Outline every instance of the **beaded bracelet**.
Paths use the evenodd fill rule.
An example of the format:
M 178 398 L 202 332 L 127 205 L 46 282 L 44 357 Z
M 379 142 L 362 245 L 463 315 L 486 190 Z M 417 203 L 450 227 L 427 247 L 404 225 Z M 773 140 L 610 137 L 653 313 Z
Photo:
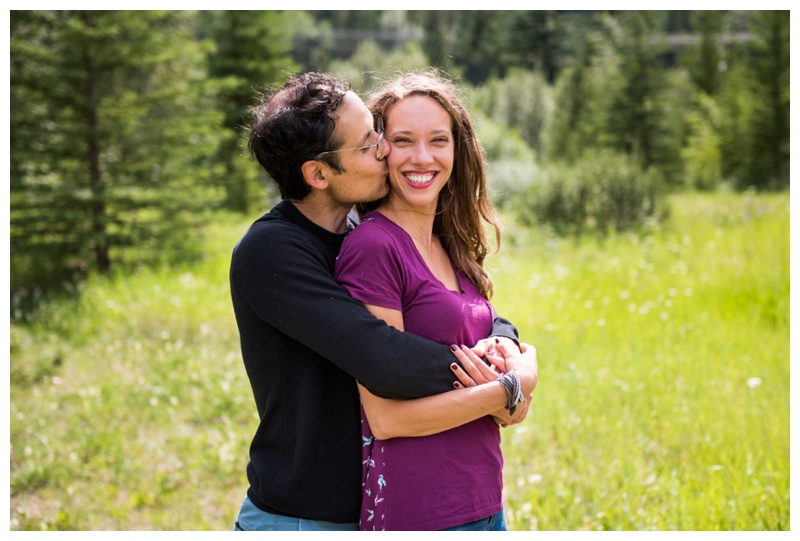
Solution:
M 518 405 L 524 401 L 524 396 L 521 390 L 521 382 L 518 374 L 513 370 L 510 371 L 502 375 L 498 380 L 506 393 L 507 399 L 507 404 L 506 409 L 508 409 L 510 415 L 513 415 Z

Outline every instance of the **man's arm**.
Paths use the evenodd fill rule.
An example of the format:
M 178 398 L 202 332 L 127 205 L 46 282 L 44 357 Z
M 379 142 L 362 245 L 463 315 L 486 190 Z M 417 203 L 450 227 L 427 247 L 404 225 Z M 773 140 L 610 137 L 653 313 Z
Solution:
M 358 380 L 376 395 L 389 398 L 414 398 L 453 390 L 454 375 L 448 366 L 455 360 L 448 347 L 393 329 L 373 316 L 335 281 L 332 269 L 323 252 L 307 237 L 293 228 L 263 224 L 243 239 L 235 250 L 231 267 L 231 294 L 238 298 L 239 310 L 249 310 L 251 314 L 327 359 Z
M 492 306 L 493 319 L 493 327 L 489 337 L 506 337 L 512 340 L 519 347 L 520 344 L 518 332 L 515 326 L 508 320 L 499 316 Z

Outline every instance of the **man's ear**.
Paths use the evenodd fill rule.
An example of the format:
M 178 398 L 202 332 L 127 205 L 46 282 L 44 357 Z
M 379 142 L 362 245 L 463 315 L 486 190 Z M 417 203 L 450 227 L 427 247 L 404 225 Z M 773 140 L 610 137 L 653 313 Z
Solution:
M 323 190 L 328 187 L 328 182 L 326 178 L 326 173 L 324 169 L 324 164 L 316 160 L 310 160 L 303 163 L 301 167 L 301 171 L 307 184 L 313 188 Z

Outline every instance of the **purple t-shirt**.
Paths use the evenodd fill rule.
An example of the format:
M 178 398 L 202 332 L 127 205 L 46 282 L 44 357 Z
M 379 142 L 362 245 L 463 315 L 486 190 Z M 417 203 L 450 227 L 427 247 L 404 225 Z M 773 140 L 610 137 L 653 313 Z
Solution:
M 499 512 L 502 507 L 502 459 L 499 426 L 488 416 L 432 436 L 376 440 L 372 434 L 362 408 L 363 472 L 361 530 L 439 530 L 482 519 Z M 401 310 L 406 331 L 446 345 L 459 344 L 472 345 L 489 334 L 493 322 L 491 306 L 464 274 L 454 266 L 462 293 L 448 290 L 430 271 L 410 237 L 403 229 L 381 214 L 373 211 L 344 241 L 336 266 L 336 277 L 355 299 L 368 304 Z

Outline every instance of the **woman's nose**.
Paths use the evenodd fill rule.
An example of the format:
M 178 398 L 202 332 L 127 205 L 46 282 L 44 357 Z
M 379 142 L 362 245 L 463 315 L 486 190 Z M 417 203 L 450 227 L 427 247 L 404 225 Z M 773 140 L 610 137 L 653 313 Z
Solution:
M 412 156 L 414 163 L 425 164 L 430 163 L 432 154 L 426 144 L 420 143 L 414 147 L 414 150 Z

